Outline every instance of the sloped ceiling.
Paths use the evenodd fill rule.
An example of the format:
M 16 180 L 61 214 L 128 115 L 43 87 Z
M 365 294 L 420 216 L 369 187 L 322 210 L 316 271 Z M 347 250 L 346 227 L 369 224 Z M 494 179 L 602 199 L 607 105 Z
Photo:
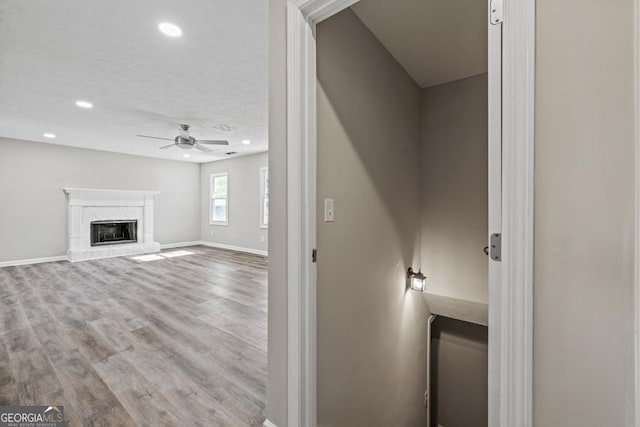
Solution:
M 361 0 L 351 8 L 362 21 L 412 77 L 420 87 L 427 87 L 487 72 L 487 47 L 488 5 L 486 0 Z

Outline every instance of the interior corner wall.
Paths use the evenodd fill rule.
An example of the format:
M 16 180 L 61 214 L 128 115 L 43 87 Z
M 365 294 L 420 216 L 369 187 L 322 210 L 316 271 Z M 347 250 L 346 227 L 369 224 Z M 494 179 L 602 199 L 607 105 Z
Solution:
M 260 189 L 260 169 L 268 166 L 268 152 L 256 154 L 201 164 L 200 173 L 201 210 L 200 214 L 201 222 L 201 241 L 224 247 L 262 252 L 267 252 L 268 246 L 268 229 L 260 227 L 261 198 Z M 223 225 L 210 224 L 210 174 L 228 172 L 228 225 Z
M 634 214 L 634 118 L 634 93 L 635 37 L 633 0 L 612 0 L 604 2 L 575 0 L 536 0 L 535 208 L 534 259 L 533 419 L 535 427 L 560 426 L 633 426 L 634 396 Z
M 488 261 L 483 249 L 487 244 L 488 228 L 488 86 L 487 73 L 427 88 L 422 90 L 422 268 L 428 283 L 428 292 L 453 298 L 488 304 Z
M 420 263 L 420 89 L 351 10 L 347 9 L 319 24 L 316 31 L 318 83 L 317 246 L 317 426 L 417 426 L 426 424 L 426 413 L 423 398 L 426 387 L 426 344 L 428 311 L 422 294 L 406 290 L 406 269 Z M 335 199 L 335 223 L 323 222 L 324 198 Z
M 161 244 L 200 241 L 200 223 L 199 164 L 158 159 L 29 141 L 0 138 L 0 262 L 49 257 L 66 256 L 68 240 L 68 204 L 63 187 L 79 187 L 136 190 L 156 190 L 160 192 L 155 198 L 154 211 L 154 238 Z

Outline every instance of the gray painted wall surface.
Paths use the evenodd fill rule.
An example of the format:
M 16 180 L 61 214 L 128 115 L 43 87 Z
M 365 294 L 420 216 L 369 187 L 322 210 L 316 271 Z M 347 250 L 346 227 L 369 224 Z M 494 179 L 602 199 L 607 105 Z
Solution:
M 488 262 L 483 250 L 487 243 L 488 217 L 488 145 L 487 74 L 477 76 L 432 87 L 422 90 L 422 267 L 427 279 L 429 292 L 454 298 L 482 303 L 488 303 Z
M 432 397 L 433 401 L 432 426 L 486 427 L 488 423 L 488 333 L 487 327 L 439 316 L 432 324 Z
M 319 426 L 418 426 L 427 423 L 423 396 L 426 388 L 426 331 L 428 311 L 422 295 L 406 290 L 406 268 L 420 263 L 420 89 L 350 9 L 319 24 L 317 28 L 318 100 L 318 207 L 317 352 L 317 413 Z M 323 223 L 323 198 L 335 198 L 335 223 Z
M 200 240 L 200 213 L 199 164 L 157 159 L 33 142 L 0 138 L 0 261 L 5 261 L 67 255 L 67 199 L 62 187 L 79 187 L 160 191 L 155 200 L 154 218 L 155 226 L 155 240 L 163 244 Z
M 201 222 L 201 235 L 203 241 L 262 251 L 268 251 L 268 230 L 260 227 L 260 168 L 268 166 L 268 153 L 255 154 L 219 161 L 201 164 L 200 173 L 201 210 L 200 214 Z M 228 172 L 228 225 L 215 225 L 209 223 L 210 205 L 209 180 L 212 173 Z
M 536 11 L 535 234 L 534 263 L 534 423 L 536 427 L 559 426 L 632 426 L 634 371 L 633 367 L 634 171 L 634 2 L 630 0 L 591 1 L 571 0 L 536 0 Z
M 269 133 L 270 205 L 268 287 L 268 368 L 267 391 L 267 418 L 278 427 L 287 427 L 286 417 L 287 405 L 287 366 L 286 293 L 287 284 L 286 277 L 287 236 L 286 223 L 287 219 L 286 208 L 287 185 L 286 180 L 286 51 L 286 0 L 269 0 Z

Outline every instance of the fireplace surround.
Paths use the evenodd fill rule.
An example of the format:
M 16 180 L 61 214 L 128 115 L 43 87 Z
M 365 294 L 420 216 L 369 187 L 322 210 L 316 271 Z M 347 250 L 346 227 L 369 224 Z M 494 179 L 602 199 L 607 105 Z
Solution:
M 161 249 L 159 243 L 154 241 L 154 197 L 158 191 L 119 190 L 80 188 L 64 188 L 68 201 L 68 258 L 71 262 L 92 259 L 157 252 Z

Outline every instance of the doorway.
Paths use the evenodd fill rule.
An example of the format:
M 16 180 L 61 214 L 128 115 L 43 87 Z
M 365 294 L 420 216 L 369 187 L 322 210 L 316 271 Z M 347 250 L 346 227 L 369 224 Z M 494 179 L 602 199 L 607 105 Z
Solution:
M 489 425 L 530 425 L 530 290 L 532 195 L 532 75 L 533 15 L 531 5 L 510 8 L 513 17 L 519 17 L 524 25 L 508 27 L 503 40 L 497 39 L 496 50 L 505 53 L 503 64 L 497 70 L 507 69 L 503 79 L 489 72 L 490 99 L 499 100 L 500 109 L 489 113 L 490 118 L 503 120 L 501 125 L 489 124 L 490 138 L 500 146 L 499 196 L 497 206 L 505 220 L 500 229 L 503 234 L 501 260 L 495 260 L 494 275 L 490 269 L 489 312 Z M 340 11 L 355 2 L 306 2 L 301 6 L 290 3 L 288 14 L 288 165 L 289 261 L 288 274 L 289 316 L 288 335 L 290 343 L 288 350 L 289 377 L 288 382 L 288 421 L 303 425 L 315 425 L 316 350 L 315 346 L 316 320 L 316 277 L 314 259 L 322 260 L 323 252 L 315 253 L 315 247 L 316 201 L 315 164 L 316 156 L 316 99 L 315 24 Z M 519 145 L 506 143 L 517 135 L 523 136 Z M 504 84 L 505 92 L 495 91 L 494 81 Z M 502 133 L 504 128 L 503 147 L 495 137 L 497 132 Z M 500 36 L 507 28 L 497 24 L 496 33 Z M 507 277 L 511 286 L 508 290 L 500 279 Z M 512 74 L 518 67 L 525 72 L 518 77 Z M 336 205 L 334 215 L 340 218 L 340 208 Z M 396 266 L 402 273 L 405 266 Z M 503 96 L 519 93 L 517 97 Z

